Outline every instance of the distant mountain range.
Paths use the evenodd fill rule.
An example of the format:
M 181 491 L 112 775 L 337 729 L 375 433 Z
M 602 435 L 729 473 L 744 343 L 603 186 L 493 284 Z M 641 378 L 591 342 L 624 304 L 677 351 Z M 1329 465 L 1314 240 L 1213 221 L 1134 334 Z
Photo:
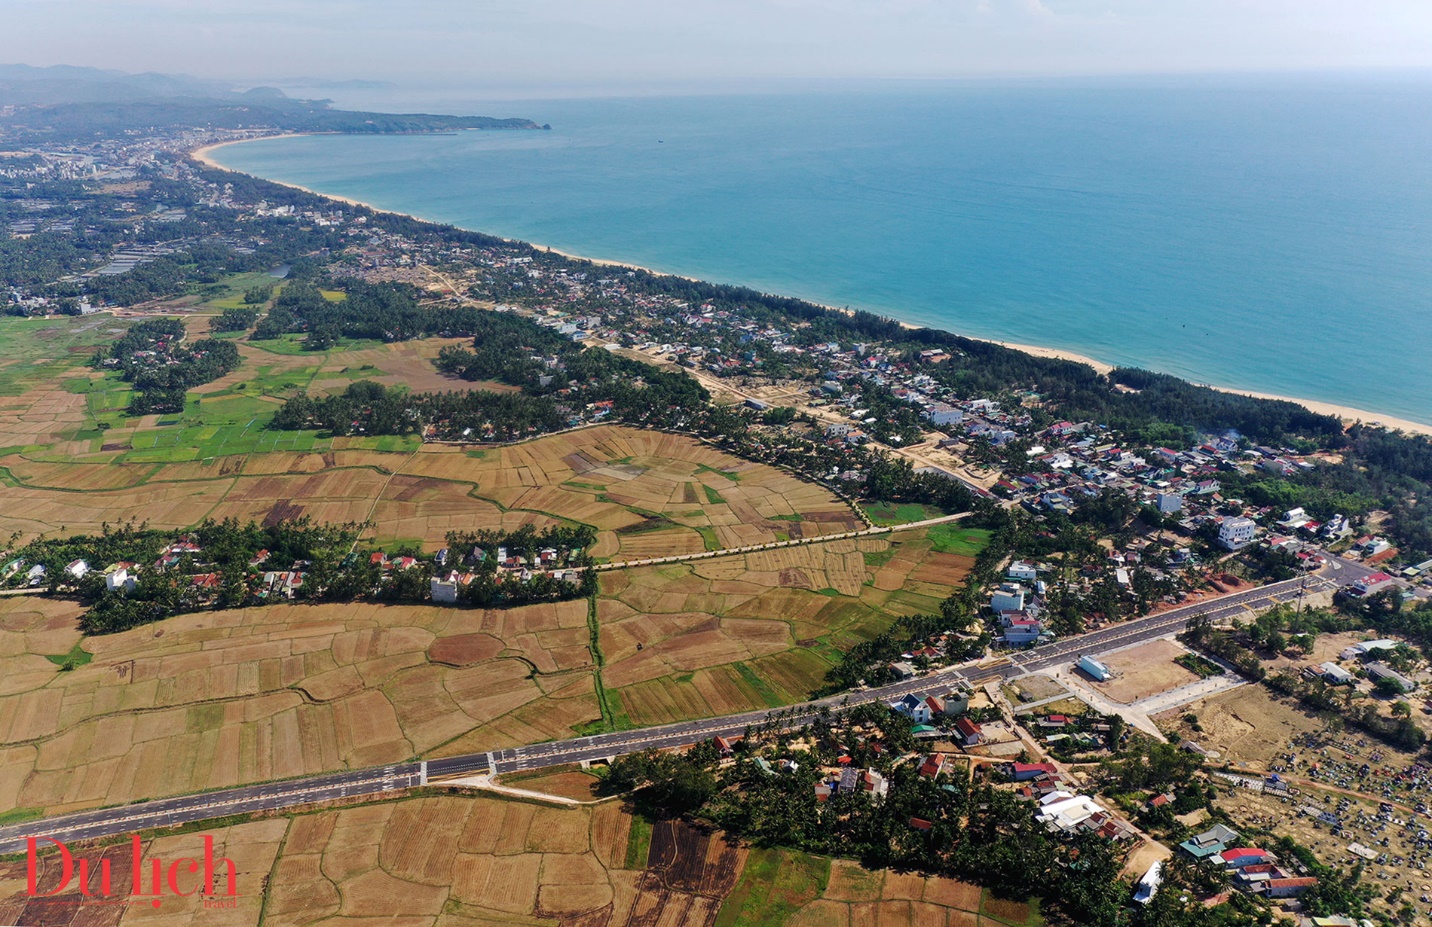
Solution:
M 0 136 L 9 139 L 80 140 L 127 129 L 161 130 L 167 128 L 270 128 L 287 131 L 362 133 L 432 132 L 465 129 L 534 129 L 547 128 L 527 119 L 499 119 L 490 117 L 358 112 L 331 108 L 329 101 L 292 98 L 276 87 L 260 86 L 238 91 L 231 84 L 183 75 L 125 72 L 63 65 L 39 68 L 21 64 L 0 64 Z

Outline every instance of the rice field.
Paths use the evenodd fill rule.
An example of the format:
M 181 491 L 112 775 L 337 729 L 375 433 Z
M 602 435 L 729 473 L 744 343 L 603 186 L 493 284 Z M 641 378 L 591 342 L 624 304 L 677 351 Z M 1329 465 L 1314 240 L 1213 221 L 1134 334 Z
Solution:
M 848 647 L 883 632 L 898 616 L 933 611 L 964 579 L 973 563 L 969 557 L 937 552 L 920 531 L 891 536 L 853 539 L 683 563 L 636 568 L 602 574 L 598 610 L 604 686 L 618 696 L 627 718 L 639 726 L 787 704 L 804 699 L 821 686 L 826 673 Z
M 583 601 L 492 611 L 430 607 L 362 605 L 280 606 L 188 615 L 114 635 L 81 639 L 75 628 L 77 605 L 36 597 L 6 597 L 0 608 L 0 813 L 34 807 L 54 813 L 147 798 L 404 760 L 410 757 L 493 748 L 562 737 L 598 717 Z M 93 659 L 69 672 L 45 657 L 66 654 L 78 643 Z
M 238 906 L 231 910 L 206 910 L 198 898 L 166 898 L 157 912 L 145 906 L 47 909 L 44 924 L 80 927 L 99 910 L 115 915 L 105 924 L 136 922 L 173 924 L 298 925 L 317 921 L 358 924 L 561 925 L 568 927 L 623 927 L 630 924 L 710 925 L 741 872 L 747 851 L 716 836 L 676 822 L 659 824 L 652 835 L 653 865 L 643 869 L 625 869 L 625 845 L 632 819 L 615 803 L 580 809 L 554 809 L 484 797 L 446 796 L 398 800 L 236 825 L 216 832 L 216 852 L 234 859 L 238 870 Z M 0 917 L 27 924 L 24 861 L 0 863 Z M 197 834 L 151 841 L 145 856 L 196 856 Z M 114 856 L 123 865 L 129 847 L 121 846 Z
M 612 426 L 547 437 L 515 446 L 474 451 L 388 438 L 319 439 L 312 433 L 267 431 L 262 413 L 246 407 L 273 403 L 260 396 L 207 402 L 205 416 L 229 403 L 234 408 L 232 429 L 198 424 L 121 433 L 113 429 L 94 439 L 124 447 L 111 454 L 62 456 L 49 449 L 15 451 L 0 457 L 0 534 L 19 532 L 22 540 L 43 534 L 96 532 L 101 524 L 146 521 L 156 527 L 185 527 L 208 517 L 253 520 L 304 515 L 323 522 L 373 521 L 375 541 L 416 539 L 435 550 L 453 530 L 514 529 L 524 524 L 586 523 L 600 529 L 594 556 L 622 560 L 841 532 L 859 526 L 855 515 L 837 497 L 780 471 L 723 455 L 689 438 Z M 153 453 L 167 448 L 185 449 L 184 454 Z M 687 492 L 698 484 L 713 492 Z
M 219 826 L 196 832 L 147 838 L 142 845 L 143 859 L 199 858 L 204 834 L 213 836 L 215 857 L 234 860 L 238 895 L 234 908 L 205 908 L 200 897 L 165 896 L 156 910 L 147 905 L 51 906 L 27 897 L 24 859 L 0 862 L 0 918 L 9 923 L 44 923 L 62 927 L 159 923 L 175 926 L 219 923 L 225 927 L 295 927 L 316 922 L 354 924 L 606 927 L 649 925 L 740 927 L 883 924 L 956 927 L 1033 927 L 1043 921 L 1026 903 L 994 898 L 976 886 L 913 874 L 862 870 L 856 863 L 773 849 L 752 849 L 680 821 L 646 822 L 628 815 L 618 802 L 559 808 L 470 794 L 406 797 Z M 102 851 L 114 868 L 115 883 L 127 886 L 131 875 L 130 846 L 119 842 Z M 52 856 L 43 860 L 38 879 L 42 891 L 59 880 L 58 864 Z M 638 841 L 645 852 L 627 852 Z
M 754 851 L 718 922 L 723 927 L 755 927 L 767 924 L 785 924 L 794 927 L 852 927 L 877 924 L 904 927 L 1022 927 L 1043 922 L 1027 902 L 998 899 L 977 886 L 945 878 L 867 869 L 850 860 L 830 860 L 782 850 Z

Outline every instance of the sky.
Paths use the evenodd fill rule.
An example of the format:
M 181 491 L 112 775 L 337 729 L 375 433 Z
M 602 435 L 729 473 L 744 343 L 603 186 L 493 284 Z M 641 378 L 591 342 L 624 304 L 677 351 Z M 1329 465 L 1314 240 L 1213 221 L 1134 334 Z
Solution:
M 180 72 L 241 82 L 298 77 L 391 81 L 407 85 L 479 84 L 491 88 L 590 88 L 884 78 L 911 79 L 1108 74 L 1432 68 L 1432 3 L 1427 0 L 0 0 L 0 63 L 88 65 L 134 71 Z

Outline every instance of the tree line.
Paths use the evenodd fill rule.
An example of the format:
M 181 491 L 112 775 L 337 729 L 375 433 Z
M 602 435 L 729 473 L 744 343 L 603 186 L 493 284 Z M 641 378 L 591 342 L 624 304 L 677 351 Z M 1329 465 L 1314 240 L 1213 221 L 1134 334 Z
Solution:
M 306 517 L 269 524 L 208 519 L 182 533 L 143 525 L 103 526 L 99 534 L 35 540 L 14 554 L 27 565 L 44 565 L 49 591 L 76 596 L 88 606 L 79 624 L 86 634 L 113 633 L 192 611 L 249 607 L 267 601 L 348 601 L 360 599 L 408 603 L 431 602 L 430 579 L 451 570 L 475 574 L 457 597 L 457 603 L 480 607 L 503 607 L 584 597 L 595 591 L 595 576 L 587 550 L 595 538 L 595 528 L 559 526 L 539 531 L 529 525 L 512 531 L 451 535 L 456 556 L 443 566 L 419 549 L 401 549 L 413 562 L 387 566 L 357 541 L 369 525 L 316 523 Z M 545 548 L 559 551 L 553 565 L 574 571 L 573 580 L 556 580 L 539 569 L 525 582 L 513 571 L 499 571 L 495 555 L 499 546 L 533 560 Z M 105 570 L 124 563 L 133 582 L 110 589 Z M 493 553 L 483 561 L 472 557 L 470 541 L 486 546 Z M 77 577 L 66 568 L 83 560 L 89 571 Z M 280 585 L 281 573 L 302 580 Z
M 136 323 L 107 349 L 98 351 L 91 362 L 96 369 L 117 368 L 123 380 L 132 384 L 135 392 L 128 409 L 131 415 L 183 412 L 187 390 L 225 376 L 238 366 L 240 357 L 236 346 L 229 342 L 215 339 L 204 339 L 187 346 L 181 343 L 185 333 L 184 322 L 171 318 L 156 318 Z

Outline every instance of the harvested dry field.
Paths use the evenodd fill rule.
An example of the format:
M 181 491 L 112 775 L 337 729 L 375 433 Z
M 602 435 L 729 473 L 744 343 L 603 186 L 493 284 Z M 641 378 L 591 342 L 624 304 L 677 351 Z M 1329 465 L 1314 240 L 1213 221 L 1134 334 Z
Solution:
M 18 447 L 53 443 L 69 432 L 82 426 L 85 420 L 86 396 L 65 389 L 64 379 L 35 385 L 20 396 L 0 395 L 0 447 Z M 87 378 L 88 374 L 77 373 L 73 375 Z M 0 371 L 4 371 L 4 362 L 0 360 Z
M 513 446 L 480 450 L 428 444 L 414 454 L 355 449 L 305 453 L 282 451 L 159 464 L 116 464 L 103 457 L 84 463 L 68 463 L 48 449 L 41 459 L 14 453 L 0 460 L 19 482 L 0 480 L 0 532 L 32 537 L 45 532 L 97 532 L 101 523 L 146 522 L 155 527 L 185 527 L 206 517 L 261 521 L 306 516 L 325 522 L 374 521 L 376 540 L 416 539 L 435 550 L 452 530 L 513 529 L 528 523 L 543 527 L 564 521 L 588 523 L 599 528 L 596 557 L 621 560 L 846 532 L 864 527 L 845 503 L 828 492 L 770 467 L 730 457 L 687 437 L 609 425 L 543 438 Z
M 688 437 L 616 426 L 602 426 L 484 451 L 476 458 L 453 448 L 428 446 L 402 471 L 406 475 L 477 484 L 473 495 L 494 501 L 503 508 L 592 524 L 602 532 L 595 555 L 615 559 L 636 559 L 656 553 L 705 550 L 704 531 L 722 547 L 740 546 L 791 537 L 837 533 L 863 527 L 847 506 L 828 492 L 775 469 L 726 455 Z
M 223 927 L 247 927 L 258 924 L 263 881 L 272 867 L 291 822 L 282 818 L 204 830 L 203 834 L 213 836 L 215 859 L 232 859 L 236 868 L 237 907 L 230 909 L 204 909 L 201 897 L 165 895 L 158 911 L 143 903 L 130 906 L 81 903 L 77 876 L 69 891 L 51 898 L 27 898 L 25 860 L 0 863 L 0 924 L 42 924 L 57 927 L 117 927 L 122 923 L 202 924 Z M 145 861 L 203 857 L 202 834 L 157 837 L 143 842 L 141 856 Z M 110 863 L 112 884 L 120 892 L 127 891 L 133 872 L 131 846 L 125 842 L 76 854 L 90 859 L 101 856 Z M 56 855 L 44 858 L 38 882 L 41 892 L 56 887 L 61 877 Z M 198 885 L 198 878 L 181 872 L 181 889 Z M 90 880 L 89 889 L 96 897 L 102 888 L 96 873 Z M 227 888 L 220 882 L 219 892 Z
M 935 564 L 959 582 L 968 573 L 968 557 L 954 570 L 917 531 L 892 536 L 845 540 L 677 564 L 643 567 L 602 574 L 598 612 L 605 665 L 602 682 L 618 693 L 624 710 L 633 723 L 650 724 L 770 706 L 801 700 L 817 687 L 843 650 L 882 632 L 900 615 L 932 611 L 956 586 L 908 579 Z
M 225 845 L 231 856 L 244 855 L 240 889 L 253 902 L 225 915 L 224 924 L 257 925 L 262 874 L 271 874 L 262 922 L 269 927 L 325 922 L 414 925 L 555 925 L 559 927 L 640 927 L 644 925 L 710 925 L 742 869 L 746 852 L 686 825 L 659 825 L 651 836 L 651 868 L 625 869 L 631 819 L 614 803 L 582 809 L 558 809 L 480 797 L 455 796 L 404 800 L 301 815 L 233 828 Z M 211 924 L 214 913 L 167 902 L 161 912 L 168 924 Z M 13 881 L 0 869 L 0 898 L 12 897 Z M 156 912 L 135 910 L 123 923 L 147 921 Z M 248 859 L 267 863 L 261 873 L 251 874 Z M 252 850 L 239 842 L 251 838 Z
M 997 900 L 977 887 L 944 879 L 862 870 L 855 863 L 778 850 L 750 851 L 715 834 L 677 821 L 637 826 L 615 801 L 581 808 L 556 808 L 469 794 L 392 800 L 215 828 L 215 855 L 235 860 L 240 898 L 235 909 L 206 910 L 198 898 L 165 898 L 158 911 L 142 906 L 40 908 L 25 896 L 24 861 L 0 864 L 0 918 L 9 923 L 44 923 L 67 927 L 107 927 L 145 923 L 258 927 L 297 927 L 315 922 L 460 927 L 548 924 L 557 927 L 713 927 L 724 908 L 726 923 L 820 925 L 876 924 L 1019 927 L 1035 919 L 1025 903 Z M 199 834 L 157 838 L 144 845 L 146 859 L 198 856 Z M 128 875 L 128 846 L 121 844 L 108 851 L 118 876 Z
M 83 640 L 94 661 L 67 673 L 37 654 L 63 655 L 78 641 L 73 604 L 26 597 L 0 599 L 0 811 L 30 807 L 58 811 L 395 761 L 440 750 L 485 749 L 573 735 L 572 728 L 598 718 L 583 601 L 492 611 L 356 604 L 288 605 L 186 615 L 121 633 Z

